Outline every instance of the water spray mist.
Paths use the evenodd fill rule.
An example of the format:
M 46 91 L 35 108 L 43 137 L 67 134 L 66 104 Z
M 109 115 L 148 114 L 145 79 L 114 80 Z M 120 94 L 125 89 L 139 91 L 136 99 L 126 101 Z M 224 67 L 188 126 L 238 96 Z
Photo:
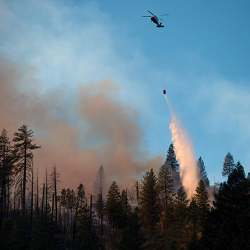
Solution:
M 171 132 L 172 141 L 174 146 L 177 159 L 180 165 L 180 175 L 183 186 L 187 194 L 188 198 L 191 198 L 198 184 L 199 178 L 199 173 L 193 148 L 191 141 L 188 136 L 185 130 L 181 125 L 177 118 L 175 113 L 172 108 L 169 100 L 167 96 L 166 90 L 163 90 L 163 95 L 167 105 L 170 115 L 171 119 L 169 127 Z

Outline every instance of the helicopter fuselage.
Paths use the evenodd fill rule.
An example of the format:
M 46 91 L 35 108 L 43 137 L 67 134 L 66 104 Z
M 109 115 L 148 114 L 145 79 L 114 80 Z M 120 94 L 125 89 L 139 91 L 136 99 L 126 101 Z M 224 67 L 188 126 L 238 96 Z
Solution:
M 159 23 L 159 18 L 158 17 L 154 15 L 154 16 L 151 17 L 151 21 L 156 24 L 157 27 L 164 27 L 164 26 L 160 21 Z

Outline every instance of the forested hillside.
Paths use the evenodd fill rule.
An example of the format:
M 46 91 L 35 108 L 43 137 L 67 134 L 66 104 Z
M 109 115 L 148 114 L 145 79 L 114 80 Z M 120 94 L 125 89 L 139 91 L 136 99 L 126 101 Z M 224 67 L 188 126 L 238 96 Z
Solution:
M 175 155 L 174 146 L 170 144 L 164 164 L 157 170 L 149 169 L 142 178 L 135 179 L 133 188 L 120 189 L 119 184 L 115 181 L 108 187 L 104 187 L 104 179 L 105 167 L 101 166 L 97 174 L 96 187 L 92 194 L 87 194 L 83 183 L 79 183 L 78 187 L 74 190 L 66 187 L 60 181 L 60 175 L 55 166 L 51 172 L 46 171 L 45 176 L 39 176 L 36 167 L 33 163 L 35 149 L 39 155 L 39 146 L 46 147 L 46 145 L 37 145 L 34 141 L 34 132 L 23 124 L 11 138 L 5 129 L 1 132 L 0 139 L 0 250 L 52 249 L 93 250 L 137 250 L 141 249 L 150 250 L 199 249 L 250 249 L 250 180 L 246 176 L 244 169 L 240 162 L 235 163 L 232 155 L 228 153 L 225 157 L 222 173 L 225 179 L 224 183 L 216 183 L 211 186 L 205 170 L 205 163 L 201 157 L 196 161 L 200 172 L 200 181 L 192 198 L 188 199 L 181 182 L 179 171 L 179 165 Z

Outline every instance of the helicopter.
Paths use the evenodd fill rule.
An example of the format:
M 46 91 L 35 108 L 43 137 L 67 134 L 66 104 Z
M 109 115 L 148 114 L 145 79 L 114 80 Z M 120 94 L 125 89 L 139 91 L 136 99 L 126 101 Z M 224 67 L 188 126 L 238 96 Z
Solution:
M 150 14 L 151 15 L 143 16 L 141 17 L 150 17 L 150 18 L 153 23 L 155 23 L 157 28 L 161 28 L 165 27 L 163 23 L 162 23 L 160 18 L 158 18 L 158 16 L 151 12 L 152 11 L 147 10 Z M 162 15 L 160 16 L 163 16 L 168 15 L 166 14 Z

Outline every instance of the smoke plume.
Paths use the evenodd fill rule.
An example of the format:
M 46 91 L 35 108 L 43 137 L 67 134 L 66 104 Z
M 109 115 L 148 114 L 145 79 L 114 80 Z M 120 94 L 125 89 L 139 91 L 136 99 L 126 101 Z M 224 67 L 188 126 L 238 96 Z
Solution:
M 197 186 L 199 179 L 199 174 L 192 144 L 189 139 L 187 135 L 185 130 L 182 127 L 176 117 L 174 113 L 172 111 L 170 126 L 169 125 L 171 132 L 172 138 L 175 149 L 177 160 L 179 161 L 180 167 L 180 175 L 182 183 L 182 184 L 187 194 L 188 198 L 191 198 Z
M 35 71 L 23 65 L 14 64 L 3 58 L 0 58 L 0 129 L 7 128 L 10 138 L 21 124 L 26 124 L 34 130 L 36 143 L 43 147 L 35 152 L 35 167 L 39 169 L 40 181 L 44 178 L 45 168 L 49 169 L 55 165 L 60 174 L 62 186 L 74 187 L 82 182 L 90 192 L 98 169 L 103 164 L 108 186 L 113 179 L 123 186 L 133 182 L 137 175 L 146 168 L 150 159 L 145 159 L 145 154 L 142 150 L 141 141 L 142 137 L 141 130 L 137 123 L 138 113 L 132 108 L 116 99 L 115 96 L 119 94 L 119 85 L 110 81 L 101 81 L 80 86 L 73 90 L 66 86 L 61 86 L 42 94 L 39 93 L 39 87 L 42 83 L 34 79 Z M 161 159 L 157 158 L 150 167 L 154 167 L 160 164 Z

